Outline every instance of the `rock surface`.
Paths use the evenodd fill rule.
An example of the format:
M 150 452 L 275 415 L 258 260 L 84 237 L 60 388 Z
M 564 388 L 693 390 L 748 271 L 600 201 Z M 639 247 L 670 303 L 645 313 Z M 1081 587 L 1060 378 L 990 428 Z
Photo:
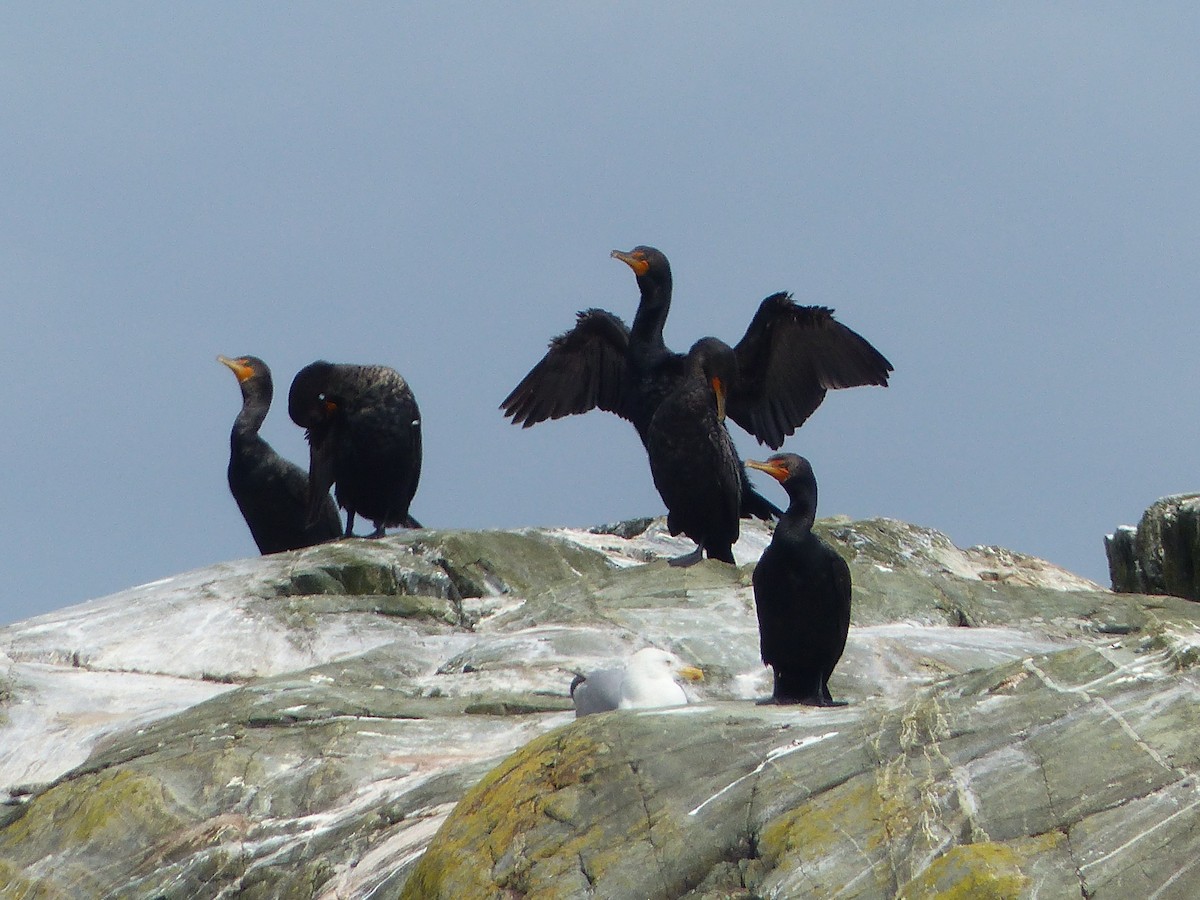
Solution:
M 709 561 L 682 571 L 663 562 L 690 547 L 665 535 L 660 520 L 587 531 L 412 532 L 376 541 L 356 540 L 204 569 L 0 630 L 0 897 L 656 897 L 1188 897 L 1200 895 L 1196 727 L 1200 607 L 1174 598 L 1111 593 L 1042 561 L 994 548 L 957 549 L 938 532 L 894 521 L 834 519 L 817 526 L 850 560 L 855 582 L 853 627 L 831 689 L 850 706 L 824 710 L 756 706 L 770 681 L 758 658 L 749 575 L 770 533 L 751 524 L 735 549 L 738 568 Z M 566 691 L 574 671 L 603 667 L 649 643 L 703 666 L 707 678 L 686 707 L 574 718 Z
M 1182 494 L 1161 498 L 1145 511 L 1137 527 L 1121 526 L 1104 539 L 1113 591 L 1165 594 L 1200 601 L 1200 494 Z

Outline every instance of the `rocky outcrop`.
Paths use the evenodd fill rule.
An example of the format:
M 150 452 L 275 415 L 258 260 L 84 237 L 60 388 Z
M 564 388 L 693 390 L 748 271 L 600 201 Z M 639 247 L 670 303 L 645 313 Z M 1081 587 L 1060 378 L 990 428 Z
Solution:
M 468 793 L 444 825 L 406 885 L 403 897 L 833 897 L 1135 897 L 1172 884 L 1171 896 L 1194 896 L 1200 877 L 1190 871 L 1200 844 L 1195 828 L 1197 749 L 1160 738 L 1164 731 L 1179 733 L 1196 713 L 1195 683 L 1177 679 L 1164 658 L 1097 648 L 1042 654 L 919 688 L 901 704 L 868 701 L 847 709 L 800 712 L 740 704 L 582 721 L 544 736 L 512 756 Z
M 1121 526 L 1105 538 L 1112 587 L 1114 591 L 1171 595 L 1193 600 L 1200 600 L 1200 494 L 1181 494 L 1160 499 L 1145 511 L 1137 527 Z
M 0 897 L 661 897 L 1194 896 L 1199 890 L 1195 731 L 1200 607 L 1174 598 L 1111 593 L 1039 560 L 993 548 L 958 549 L 936 531 L 887 520 L 823 520 L 818 529 L 848 557 L 855 578 L 854 619 L 846 654 L 830 686 L 849 706 L 825 710 L 757 706 L 770 684 L 758 657 L 749 575 L 770 533 L 751 524 L 735 549 L 738 568 L 709 561 L 682 571 L 663 561 L 688 549 L 654 521 L 594 531 L 414 532 L 376 541 L 357 540 L 205 569 L 0 630 L 0 786 L 8 799 L 0 818 Z M 599 668 L 650 642 L 703 666 L 707 679 L 687 707 L 573 717 L 566 692 L 574 670 Z

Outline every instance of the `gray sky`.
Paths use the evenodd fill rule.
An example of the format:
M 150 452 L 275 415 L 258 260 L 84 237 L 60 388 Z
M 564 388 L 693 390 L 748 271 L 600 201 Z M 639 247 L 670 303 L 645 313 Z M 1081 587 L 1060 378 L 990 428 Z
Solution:
M 680 351 L 706 333 L 737 340 L 763 296 L 787 288 L 802 302 L 830 305 L 896 365 L 892 387 L 835 392 L 785 448 L 810 457 L 821 486 L 821 515 L 891 516 L 942 529 L 958 544 L 990 543 L 1036 554 L 1106 583 L 1102 536 L 1163 494 L 1198 489 L 1196 409 L 1200 8 L 1192 4 L 439 4 L 423 10 L 373 4 L 27 4 L 0 12 L 0 282 L 5 324 L 0 545 L 5 556 L 0 621 L 14 620 L 191 568 L 256 552 L 225 484 L 229 428 L 241 402 L 235 381 L 215 355 L 259 354 L 274 368 L 278 400 L 263 432 L 281 453 L 304 464 L 308 452 L 282 401 L 293 373 L 312 360 L 390 364 L 407 376 L 422 406 L 426 462 L 413 513 L 430 527 L 585 525 L 663 511 L 633 427 L 603 412 L 517 430 L 496 407 L 580 308 L 599 305 L 630 321 L 638 299 L 633 275 L 608 252 L 652 243 L 671 258 L 676 295 L 666 339 Z M 742 455 L 766 453 L 733 426 Z

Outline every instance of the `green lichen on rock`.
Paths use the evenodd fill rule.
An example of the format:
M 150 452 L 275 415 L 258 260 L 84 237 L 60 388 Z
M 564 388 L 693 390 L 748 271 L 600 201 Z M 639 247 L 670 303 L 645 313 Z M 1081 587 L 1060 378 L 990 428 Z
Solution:
M 759 835 L 758 848 L 764 866 L 767 870 L 794 868 L 802 870 L 814 889 L 836 890 L 833 885 L 822 883 L 820 860 L 834 858 L 856 842 L 880 863 L 879 853 L 886 843 L 885 823 L 880 813 L 878 788 L 874 776 L 863 775 L 813 797 L 763 825 Z M 849 822 L 867 830 L 852 836 L 848 831 Z
M 401 897 L 422 900 L 437 898 L 489 897 L 510 889 L 518 892 L 530 860 L 523 853 L 528 837 L 552 815 L 561 818 L 569 814 L 568 803 L 555 793 L 590 779 L 607 748 L 595 742 L 584 730 L 567 728 L 554 731 L 532 741 L 491 772 L 464 796 L 438 833 L 436 847 L 427 852 L 408 879 Z M 535 852 L 543 857 L 557 851 L 558 847 L 542 848 Z M 552 795 L 555 803 L 547 808 Z
M 175 831 L 186 821 L 164 785 L 152 776 L 125 769 L 92 774 L 57 785 L 31 801 L 22 816 L 0 832 L 0 860 L 8 867 L 23 866 L 23 877 L 33 885 L 33 896 L 54 896 L 56 891 L 72 897 L 98 896 L 111 877 L 108 867 L 132 846 L 141 846 L 143 859 L 147 858 L 162 835 Z
M 129 831 L 141 828 L 153 833 L 181 820 L 163 786 L 156 778 L 126 770 L 99 773 L 57 786 L 38 797 L 24 815 L 0 834 L 0 853 L 9 852 L 22 845 L 34 834 L 40 835 L 51 852 L 60 852 L 70 847 L 88 844 L 99 847 L 123 843 Z
M 1031 880 L 1021 871 L 1019 857 L 1011 848 L 1001 843 L 987 842 L 953 847 L 936 859 L 915 878 L 903 887 L 898 896 L 898 900 L 1017 900 Z

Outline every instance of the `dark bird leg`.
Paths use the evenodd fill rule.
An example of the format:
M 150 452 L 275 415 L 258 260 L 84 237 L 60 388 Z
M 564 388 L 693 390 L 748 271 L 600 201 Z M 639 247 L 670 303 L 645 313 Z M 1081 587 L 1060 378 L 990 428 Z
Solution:
M 693 552 L 669 559 L 668 564 L 674 567 L 689 567 L 698 563 L 703 559 L 704 548 L 703 544 L 698 544 L 696 548 Z
M 782 671 L 775 669 L 774 680 L 773 702 L 780 705 L 791 705 L 796 704 L 812 706 L 826 706 L 823 693 L 822 673 L 816 670 Z
M 347 511 L 347 518 L 344 536 L 347 537 L 353 537 L 353 526 L 355 518 L 355 511 L 351 509 Z
M 735 566 L 736 564 L 732 551 L 732 544 L 719 544 L 715 546 L 705 546 L 704 549 L 709 559 L 715 559 Z
M 826 675 L 822 684 L 822 705 L 828 707 L 839 707 L 849 705 L 847 701 L 835 701 L 831 696 L 828 685 L 828 675 Z
M 375 539 L 382 538 L 385 534 L 385 528 L 383 524 L 377 522 L 374 530 L 368 536 L 368 538 Z

